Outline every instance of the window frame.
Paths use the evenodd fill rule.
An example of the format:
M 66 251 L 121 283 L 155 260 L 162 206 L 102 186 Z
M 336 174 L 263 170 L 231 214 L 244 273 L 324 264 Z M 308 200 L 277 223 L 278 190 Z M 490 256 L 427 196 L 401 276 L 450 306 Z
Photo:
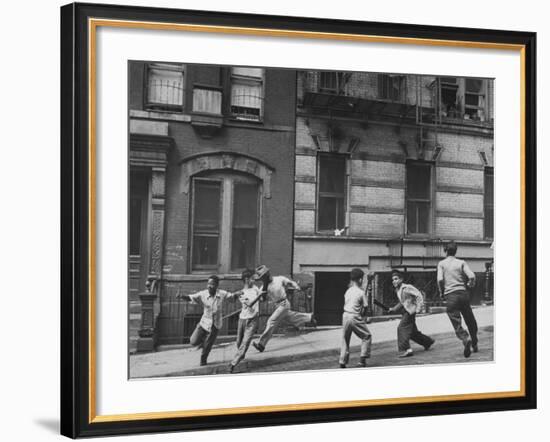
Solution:
M 474 121 L 480 121 L 484 122 L 488 120 L 488 116 L 487 103 L 488 99 L 487 95 L 488 91 L 488 85 L 486 79 L 472 77 L 468 77 L 463 79 L 464 83 L 464 91 L 463 89 L 464 96 L 463 100 L 464 106 L 463 112 L 464 116 L 468 114 L 467 109 L 473 109 L 477 110 L 478 115 L 479 119 L 475 119 L 470 117 L 469 120 Z M 467 89 L 467 80 L 481 80 L 481 87 L 479 92 L 469 92 Z M 474 105 L 470 105 L 466 103 L 466 96 L 468 95 L 477 96 L 479 101 L 479 97 L 483 97 L 484 101 L 484 106 Z M 483 120 L 479 115 L 479 111 L 483 111 Z
M 266 68 L 260 68 L 241 66 L 233 66 L 229 68 L 229 75 L 230 79 L 229 84 L 229 114 L 231 119 L 244 122 L 259 123 L 263 123 L 265 110 L 265 88 Z M 259 83 L 260 85 L 261 94 L 259 98 L 260 104 L 258 118 L 248 118 L 243 116 L 243 115 L 233 111 L 233 86 L 236 82 L 242 84 L 246 84 Z M 235 74 L 234 69 L 238 68 L 261 69 L 261 77 L 250 76 L 239 74 Z
M 185 64 L 175 63 L 170 63 L 153 62 L 145 64 L 145 69 L 143 85 L 143 107 L 145 110 L 157 112 L 181 113 L 185 110 L 186 96 L 186 78 L 187 68 Z M 151 69 L 181 72 L 182 81 L 181 100 L 181 105 L 175 104 L 149 102 L 149 78 Z M 168 69 L 169 67 L 173 67 L 173 69 Z
M 442 98 L 444 89 L 450 90 L 454 90 L 456 94 L 456 108 L 455 112 L 457 115 L 453 117 L 448 115 L 449 111 L 445 109 L 446 115 L 442 118 L 459 119 L 465 122 L 480 122 L 485 123 L 490 121 L 489 117 L 488 96 L 489 90 L 488 83 L 491 79 L 472 77 L 450 77 L 440 76 L 435 78 L 439 89 L 437 92 L 438 98 L 439 111 L 443 110 L 443 100 Z M 467 92 L 467 80 L 481 80 L 481 87 L 479 92 Z M 466 104 L 466 95 L 473 95 L 479 97 L 483 97 L 485 103 L 481 106 L 477 105 Z M 467 110 L 476 109 L 479 118 L 472 118 Z M 448 81 L 451 78 L 455 78 L 456 82 Z M 479 114 L 480 110 L 483 114 L 483 119 Z
M 378 87 L 378 99 L 383 100 L 394 102 L 402 102 L 406 101 L 407 77 L 406 75 L 382 73 L 377 75 Z M 399 82 L 398 95 L 396 99 L 390 96 L 389 91 L 392 90 L 393 83 L 397 78 Z M 386 92 L 385 97 L 384 95 L 384 91 Z
M 349 215 L 349 200 L 350 158 L 349 154 L 330 152 L 319 152 L 317 156 L 317 176 L 316 189 L 315 232 L 318 234 L 334 234 L 334 230 L 337 228 L 343 228 L 349 225 L 348 219 Z M 333 229 L 320 229 L 319 225 L 320 211 L 320 197 L 333 197 L 333 192 L 321 192 L 321 162 L 322 158 L 342 158 L 344 162 L 344 184 L 343 201 L 342 205 L 343 209 L 343 219 L 344 225 L 340 227 L 337 226 Z M 348 234 L 345 230 L 344 235 Z M 321 195 L 323 194 L 331 194 L 329 195 Z
M 434 230 L 433 226 L 434 220 L 434 215 L 435 171 L 435 167 L 434 162 L 421 160 L 407 160 L 405 164 L 405 188 L 404 227 L 405 235 L 409 237 L 430 237 Z M 410 166 L 417 166 L 429 168 L 429 176 L 430 180 L 429 187 L 429 199 L 421 198 L 409 198 L 409 192 L 408 179 Z M 409 232 L 409 212 L 408 208 L 409 202 L 418 203 L 429 203 L 428 211 L 427 232 Z
M 232 261 L 233 246 L 234 208 L 234 200 L 235 185 L 240 181 L 249 184 L 255 184 L 257 193 L 256 234 L 256 242 L 254 250 L 255 261 L 254 266 L 260 255 L 261 245 L 261 231 L 263 188 L 263 184 L 261 180 L 251 175 L 230 171 L 216 170 L 206 172 L 192 177 L 192 195 L 189 208 L 191 214 L 189 223 L 188 270 L 190 274 L 203 274 L 208 273 L 237 274 L 243 271 L 244 267 L 234 268 Z M 194 248 L 195 200 L 195 185 L 197 181 L 215 182 L 220 184 L 220 211 L 217 266 L 196 267 L 194 263 Z
M 220 265 L 221 241 L 222 231 L 221 218 L 220 220 L 218 236 L 217 259 L 217 265 L 208 265 L 200 264 L 195 268 L 194 244 L 195 246 L 195 221 L 196 211 L 195 207 L 196 197 L 196 185 L 197 181 L 212 183 L 219 183 L 220 191 L 219 213 L 222 214 L 223 208 L 224 188 L 224 184 L 222 180 L 209 177 L 198 176 L 200 177 L 193 177 L 192 184 L 192 197 L 190 203 L 190 207 L 191 213 L 189 226 L 190 230 L 189 261 L 189 268 L 192 273 L 202 273 L 215 271 L 216 273 L 219 269 Z
M 345 76 L 346 72 L 340 71 L 319 71 L 318 76 L 318 92 L 323 93 L 337 95 L 344 95 L 344 87 L 346 83 Z M 335 75 L 335 82 L 336 84 L 334 88 L 326 87 L 323 86 L 322 81 L 323 75 Z

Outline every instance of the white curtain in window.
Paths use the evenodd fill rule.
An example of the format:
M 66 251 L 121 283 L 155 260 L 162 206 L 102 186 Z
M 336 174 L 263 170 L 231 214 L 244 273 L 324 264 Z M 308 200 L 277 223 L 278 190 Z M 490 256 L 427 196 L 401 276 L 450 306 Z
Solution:
M 180 71 L 168 70 L 160 68 L 150 68 L 148 74 L 148 102 L 172 105 L 183 105 L 183 73 Z
M 261 84 L 244 84 L 234 83 L 232 86 L 232 105 L 242 107 L 260 109 L 261 107 L 261 97 L 262 93 L 261 88 Z

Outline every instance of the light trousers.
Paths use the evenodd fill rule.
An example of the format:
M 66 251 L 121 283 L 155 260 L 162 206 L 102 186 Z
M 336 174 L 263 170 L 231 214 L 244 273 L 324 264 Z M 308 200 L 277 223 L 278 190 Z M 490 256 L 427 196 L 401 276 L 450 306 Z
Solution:
M 236 343 L 237 351 L 230 365 L 236 366 L 244 358 L 256 331 L 258 326 L 258 315 L 253 318 L 245 319 L 239 318 L 237 330 L 237 338 Z
M 341 348 L 339 362 L 341 364 L 347 364 L 349 360 L 349 346 L 352 333 L 361 339 L 361 351 L 360 356 L 366 358 L 370 357 L 371 346 L 372 342 L 372 336 L 363 317 L 359 315 L 350 313 L 344 312 L 342 322 L 343 327 L 342 332 Z
M 303 313 L 290 310 L 290 303 L 287 299 L 279 303 L 276 308 L 267 321 L 265 329 L 260 337 L 259 342 L 264 348 L 279 325 L 284 321 L 298 328 L 311 321 L 312 317 L 312 313 Z

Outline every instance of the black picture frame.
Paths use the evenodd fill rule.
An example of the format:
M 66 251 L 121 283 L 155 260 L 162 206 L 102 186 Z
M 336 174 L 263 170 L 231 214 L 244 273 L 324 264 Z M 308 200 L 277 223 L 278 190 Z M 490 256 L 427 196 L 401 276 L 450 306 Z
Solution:
M 526 32 L 335 20 L 124 6 L 74 3 L 61 7 L 61 329 L 61 434 L 72 438 L 110 435 L 293 424 L 463 413 L 536 408 L 537 365 L 536 344 L 536 88 L 536 33 Z M 524 111 L 523 229 L 524 243 L 522 286 L 524 294 L 523 394 L 516 396 L 430 402 L 279 411 L 190 417 L 156 417 L 137 419 L 96 420 L 93 415 L 94 404 L 90 392 L 94 385 L 90 375 L 90 292 L 90 267 L 93 263 L 94 246 L 88 235 L 91 220 L 90 201 L 93 190 L 90 185 L 89 118 L 89 18 L 114 20 L 185 24 L 324 33 L 450 41 L 458 43 L 517 45 L 523 53 Z

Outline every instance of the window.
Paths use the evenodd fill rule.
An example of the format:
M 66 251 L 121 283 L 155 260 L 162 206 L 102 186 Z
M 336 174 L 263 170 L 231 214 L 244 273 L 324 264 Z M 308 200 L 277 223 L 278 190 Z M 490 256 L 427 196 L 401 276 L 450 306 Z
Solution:
M 317 231 L 323 231 L 341 229 L 345 226 L 346 184 L 346 157 L 338 154 L 331 155 L 323 154 L 319 156 L 319 177 L 318 200 Z
M 335 94 L 343 93 L 343 89 L 345 84 L 345 74 L 342 72 L 323 71 L 319 73 L 319 92 Z
M 453 118 L 463 118 L 469 120 L 482 121 L 486 121 L 486 81 L 481 79 L 448 77 L 439 77 L 440 93 L 440 109 L 444 117 Z
M 263 116 L 263 84 L 264 70 L 259 68 L 240 68 L 236 67 L 231 69 L 231 113 L 235 118 L 243 120 L 260 121 Z
M 191 266 L 193 271 L 214 271 L 223 273 L 242 270 L 247 267 L 254 268 L 256 263 L 258 240 L 258 227 L 260 186 L 258 180 L 243 175 L 220 173 L 213 173 L 193 179 L 193 191 L 192 251 Z
M 405 93 L 406 79 L 404 75 L 400 75 L 378 74 L 378 98 L 385 99 L 395 101 L 403 101 L 405 97 Z
M 217 269 L 219 260 L 220 218 L 221 192 L 222 183 L 218 181 L 206 180 L 199 180 L 195 180 L 194 195 L 193 239 L 193 269 Z
M 494 236 L 494 169 L 489 167 L 485 168 L 484 179 L 484 234 L 485 238 L 492 239 Z
M 146 108 L 158 110 L 164 110 L 181 111 L 183 106 L 184 92 L 184 70 L 183 65 L 154 63 L 147 66 Z
M 458 83 L 456 77 L 442 77 L 438 80 L 440 81 L 441 101 L 441 109 L 444 116 L 451 118 L 460 118 L 460 111 L 458 91 Z
M 258 192 L 257 185 L 248 183 L 235 182 L 233 185 L 233 219 L 231 255 L 231 268 L 236 269 L 247 268 L 253 268 L 255 265 L 255 258 L 258 217 Z
M 484 81 L 480 79 L 469 79 L 468 77 L 465 81 L 465 91 L 464 108 L 465 116 L 473 120 L 484 121 L 485 119 L 485 96 Z
M 407 223 L 407 234 L 426 234 L 430 232 L 431 206 L 431 165 L 427 163 L 413 162 L 407 164 L 407 211 L 406 215 Z

